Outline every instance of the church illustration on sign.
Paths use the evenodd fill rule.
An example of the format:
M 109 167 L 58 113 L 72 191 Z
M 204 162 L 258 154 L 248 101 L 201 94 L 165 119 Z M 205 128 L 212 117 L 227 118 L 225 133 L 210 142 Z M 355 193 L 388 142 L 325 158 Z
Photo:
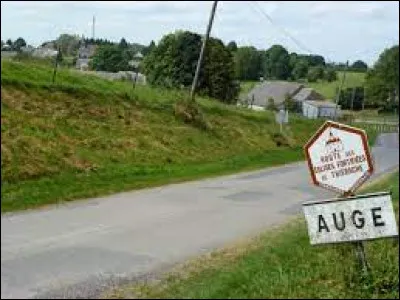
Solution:
M 326 154 L 331 154 L 343 152 L 344 148 L 342 141 L 338 136 L 334 136 L 332 129 L 329 134 L 329 137 L 325 144 L 325 148 Z

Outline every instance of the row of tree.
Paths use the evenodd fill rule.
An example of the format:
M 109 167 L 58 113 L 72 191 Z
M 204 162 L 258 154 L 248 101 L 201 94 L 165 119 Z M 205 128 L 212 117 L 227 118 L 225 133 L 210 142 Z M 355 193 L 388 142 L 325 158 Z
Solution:
M 25 40 L 21 37 L 20 37 L 13 41 L 11 39 L 7 39 L 5 43 L 2 39 L 1 42 L 1 49 L 3 50 L 16 51 L 20 51 L 22 47 L 28 46 Z
M 293 53 L 289 53 L 282 45 L 274 45 L 266 50 L 259 50 L 251 46 L 241 47 L 237 47 L 236 43 L 232 41 L 227 46 L 229 50 L 233 53 L 235 64 L 235 75 L 238 80 L 257 80 L 261 77 L 268 79 L 291 80 L 296 80 L 305 79 L 311 82 L 322 80 L 332 81 L 336 80 L 336 71 L 343 69 L 342 64 L 326 63 L 324 57 L 320 55 L 308 55 Z M 347 70 L 358 71 L 367 71 L 368 67 L 363 61 L 357 59 Z

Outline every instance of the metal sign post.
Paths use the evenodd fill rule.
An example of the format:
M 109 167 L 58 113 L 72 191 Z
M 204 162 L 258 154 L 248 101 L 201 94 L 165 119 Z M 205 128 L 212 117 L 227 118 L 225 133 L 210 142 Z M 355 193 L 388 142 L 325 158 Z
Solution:
M 382 192 L 356 196 L 346 196 L 339 198 L 303 203 L 303 210 L 307 222 L 310 241 L 311 245 L 350 242 L 354 244 L 357 258 L 362 269 L 365 273 L 368 273 L 369 266 L 368 266 L 362 241 L 388 237 L 394 237 L 398 236 L 398 231 L 390 192 Z
M 398 236 L 396 221 L 393 210 L 390 193 L 386 192 L 359 196 L 354 196 L 355 191 L 372 175 L 374 169 L 365 132 L 363 130 L 328 120 L 307 143 L 304 147 L 308 165 L 313 183 L 318 186 L 335 191 L 342 196 L 336 199 L 304 203 L 303 208 L 307 223 L 311 245 L 320 244 L 346 242 L 354 243 L 358 260 L 363 270 L 366 274 L 369 270 L 362 241 L 377 238 Z

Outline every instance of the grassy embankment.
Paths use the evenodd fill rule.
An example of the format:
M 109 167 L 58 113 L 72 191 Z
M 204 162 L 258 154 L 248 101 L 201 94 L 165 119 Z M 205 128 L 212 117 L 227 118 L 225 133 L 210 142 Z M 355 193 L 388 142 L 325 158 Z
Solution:
M 298 298 L 307 299 L 358 299 L 362 298 L 369 299 L 380 298 L 385 299 L 399 299 L 399 248 L 398 239 L 385 239 L 365 242 L 365 251 L 371 270 L 368 275 L 361 275 L 352 244 L 345 244 L 310 246 L 304 217 L 298 217 L 287 224 L 263 234 L 249 241 L 221 250 L 216 251 L 188 262 L 180 266 L 157 282 L 140 283 L 133 286 L 126 286 L 106 294 L 108 298 L 128 298 L 173 299 L 201 298 L 216 299 L 255 299 L 259 298 L 284 299 Z M 361 192 L 384 191 L 391 190 L 396 215 L 398 218 L 399 171 L 366 188 Z
M 293 117 L 290 124 L 285 130 L 286 138 L 279 135 L 279 129 L 271 112 L 258 112 L 225 105 L 211 99 L 199 98 L 198 102 L 212 129 L 204 130 L 187 123 L 174 116 L 174 104 L 186 97 L 186 94 L 138 85 L 134 92 L 130 83 L 113 82 L 63 69 L 58 72 L 55 85 L 51 84 L 52 70 L 48 65 L 32 62 L 2 61 L 1 94 L 1 138 L 2 212 L 24 209 L 82 198 L 104 195 L 127 190 L 204 177 L 224 174 L 298 161 L 304 158 L 302 146 L 323 121 L 312 121 Z

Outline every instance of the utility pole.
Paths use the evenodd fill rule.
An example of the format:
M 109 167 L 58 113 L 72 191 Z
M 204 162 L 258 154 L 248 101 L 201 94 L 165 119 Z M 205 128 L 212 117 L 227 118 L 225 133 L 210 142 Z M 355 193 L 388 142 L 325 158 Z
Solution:
M 214 1 L 213 4 L 208 24 L 205 37 L 204 37 L 197 65 L 194 78 L 192 84 L 191 90 L 190 97 L 192 101 L 195 101 L 195 91 L 198 81 L 199 74 L 201 65 L 203 59 L 205 47 L 208 40 L 212 25 L 216 9 L 217 3 L 219 1 Z
M 353 87 L 352 95 L 351 102 L 351 111 L 353 111 L 354 100 L 356 91 L 356 87 Z
M 337 93 L 335 106 L 334 119 L 336 122 L 337 118 L 337 109 L 340 96 L 343 85 L 345 80 L 346 74 L 347 68 L 348 70 L 349 61 L 347 61 L 346 64 L 346 66 L 344 70 L 341 83 L 339 87 L 338 93 Z
M 362 112 L 364 110 L 366 97 L 366 93 L 365 84 L 363 87 L 363 93 L 364 91 L 363 95 L 362 108 Z
M 56 77 L 56 76 L 58 65 L 59 60 L 61 52 L 60 46 L 58 46 L 58 50 L 55 60 L 54 70 L 53 73 L 52 82 L 54 85 Z

